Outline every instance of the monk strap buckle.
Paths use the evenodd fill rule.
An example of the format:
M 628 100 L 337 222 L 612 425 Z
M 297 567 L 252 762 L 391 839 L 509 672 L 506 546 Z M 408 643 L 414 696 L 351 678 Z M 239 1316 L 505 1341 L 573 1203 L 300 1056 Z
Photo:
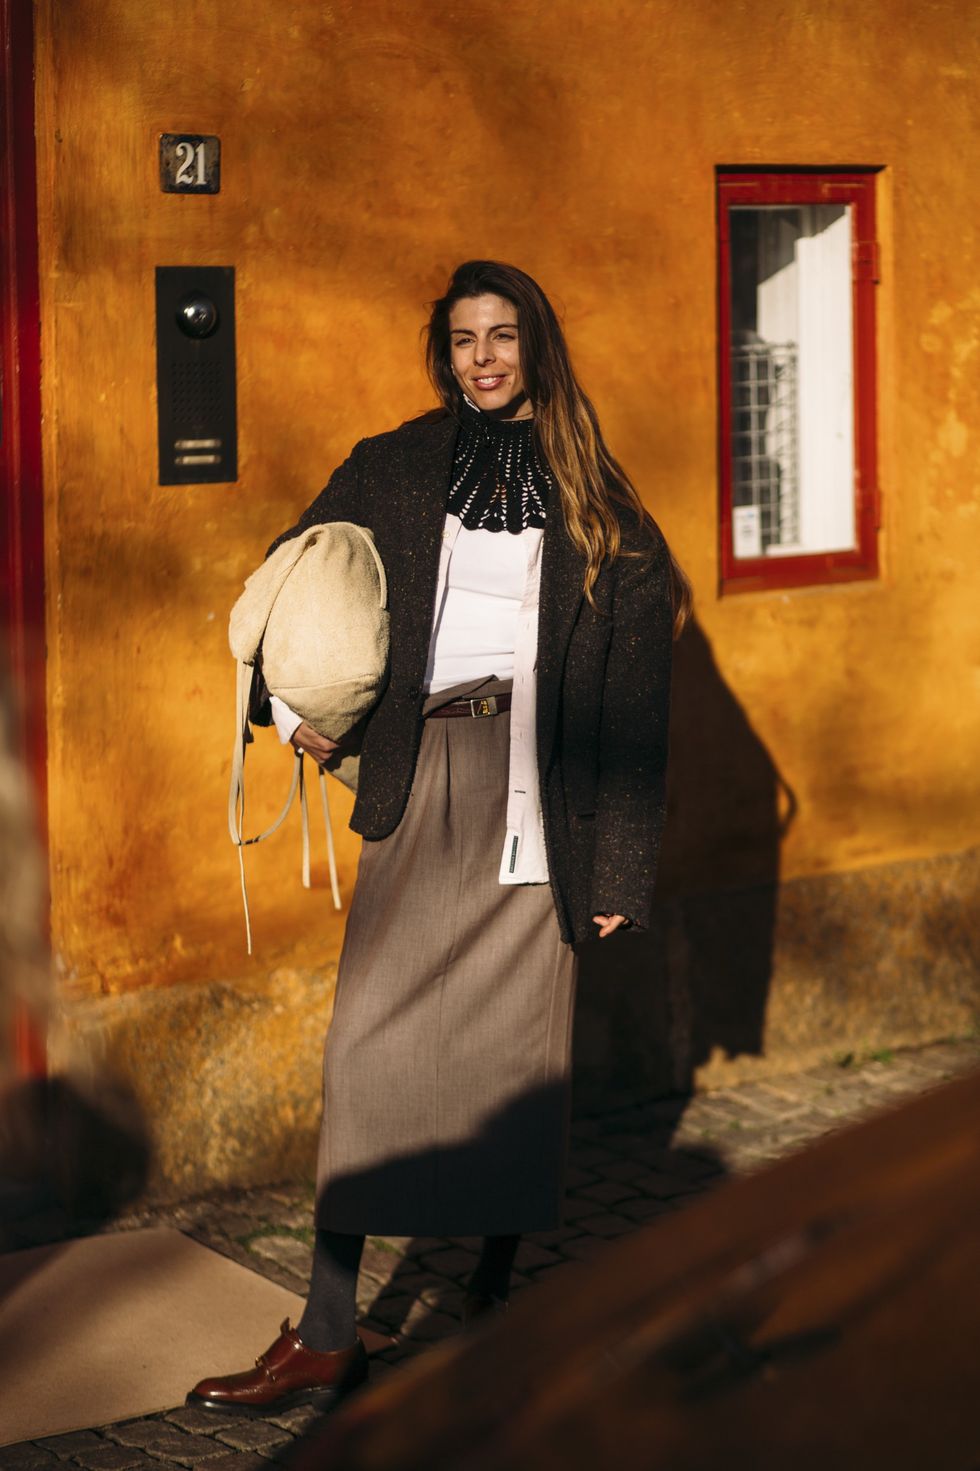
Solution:
M 477 717 L 497 715 L 497 701 L 496 696 L 492 695 L 487 697 L 469 699 L 471 717 Z

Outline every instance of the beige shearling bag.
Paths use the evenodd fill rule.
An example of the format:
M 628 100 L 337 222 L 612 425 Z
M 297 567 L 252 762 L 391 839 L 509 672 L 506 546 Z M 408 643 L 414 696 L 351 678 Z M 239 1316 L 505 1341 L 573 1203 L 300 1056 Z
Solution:
M 349 740 L 326 767 L 351 790 L 356 790 L 359 764 L 359 733 L 356 729 L 377 702 L 386 680 L 390 639 L 386 576 L 371 530 L 347 521 L 317 524 L 280 545 L 249 578 L 229 617 L 229 645 L 237 663 L 236 721 L 229 796 L 229 833 L 238 850 L 248 950 L 253 953 L 242 848 L 269 837 L 284 821 L 299 790 L 303 833 L 303 886 L 310 887 L 309 827 L 302 753 L 296 753 L 290 790 L 281 813 L 267 829 L 253 838 L 244 837 L 244 753 L 251 736 L 249 698 L 254 663 L 261 653 L 262 671 L 267 687 L 322 735 L 334 741 Z M 326 831 L 332 894 L 335 906 L 341 908 L 329 805 L 323 769 L 318 768 Z

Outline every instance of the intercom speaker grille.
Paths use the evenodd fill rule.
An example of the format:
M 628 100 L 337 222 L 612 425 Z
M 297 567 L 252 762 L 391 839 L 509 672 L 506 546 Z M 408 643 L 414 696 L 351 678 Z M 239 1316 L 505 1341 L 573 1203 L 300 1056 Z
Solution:
M 172 380 L 172 402 L 175 434 L 185 434 L 205 430 L 220 417 L 222 405 L 223 371 L 221 362 L 207 361 L 195 363 L 174 362 L 171 366 Z

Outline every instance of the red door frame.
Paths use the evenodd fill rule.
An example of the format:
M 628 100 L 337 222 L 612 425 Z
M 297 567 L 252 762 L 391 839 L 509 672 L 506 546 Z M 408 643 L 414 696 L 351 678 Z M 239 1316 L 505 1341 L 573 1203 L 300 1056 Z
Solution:
M 724 593 L 793 587 L 872 578 L 878 575 L 877 532 L 880 520 L 877 474 L 876 416 L 875 286 L 879 278 L 875 217 L 875 170 L 718 172 L 719 279 L 719 409 L 720 529 L 720 591 Z M 824 204 L 834 202 L 852 206 L 852 285 L 856 547 L 851 551 L 735 559 L 732 526 L 731 372 L 729 345 L 731 327 L 729 213 L 732 204 Z
M 33 15 L 31 0 L 0 0 L 0 43 L 2 47 L 2 98 L 0 102 L 0 372 L 2 380 L 2 423 L 0 427 L 0 481 L 3 487 L 3 549 L 0 564 L 0 658 L 7 664 L 14 702 L 14 744 L 26 765 L 33 786 L 40 839 L 47 844 L 47 764 L 43 494 L 41 464 L 40 343 L 34 102 Z M 17 1017 L 15 1047 L 21 1070 L 34 1073 L 45 1071 L 44 1044 L 23 1013 Z

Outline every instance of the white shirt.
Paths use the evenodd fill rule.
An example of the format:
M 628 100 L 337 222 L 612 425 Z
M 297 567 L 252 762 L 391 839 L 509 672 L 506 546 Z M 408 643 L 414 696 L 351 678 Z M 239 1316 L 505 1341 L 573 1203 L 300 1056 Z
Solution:
M 451 550 L 441 597 L 437 599 L 424 684 L 426 692 L 437 692 L 467 680 L 490 676 L 506 679 L 513 677 L 516 636 L 527 576 L 529 536 L 541 533 L 526 532 L 519 535 L 463 527 L 456 516 L 447 515 L 442 543 Z
M 536 664 L 542 528 L 525 528 L 520 534 L 464 529 L 457 516 L 447 515 L 443 531 L 434 614 L 425 681 L 426 691 L 437 691 L 482 675 L 513 679 L 505 841 L 498 875 L 500 884 L 545 883 L 548 875 L 535 746 L 536 716 Z M 271 696 L 272 715 L 283 744 L 288 742 L 301 720 L 280 698 Z

